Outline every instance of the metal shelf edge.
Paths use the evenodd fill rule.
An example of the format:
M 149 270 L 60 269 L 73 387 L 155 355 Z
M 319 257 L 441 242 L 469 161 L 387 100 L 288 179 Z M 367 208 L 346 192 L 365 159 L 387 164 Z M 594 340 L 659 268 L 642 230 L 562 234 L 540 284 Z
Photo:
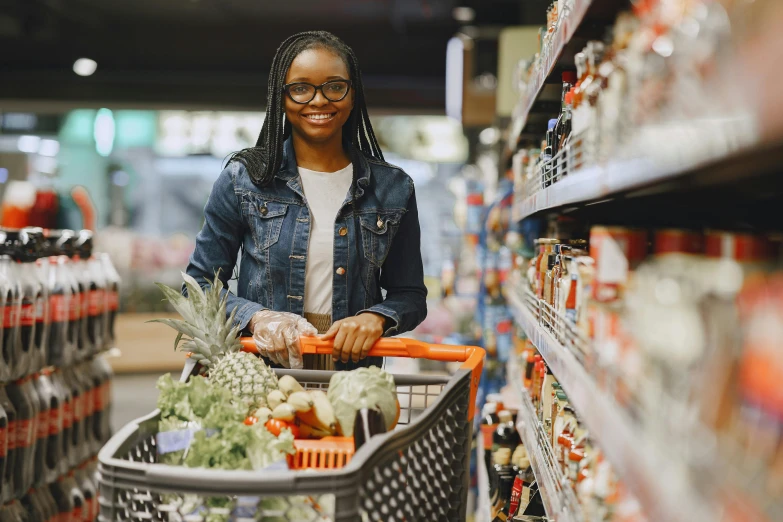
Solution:
M 511 290 L 509 302 L 514 317 L 537 348 L 589 429 L 591 438 L 597 442 L 618 474 L 625 482 L 641 504 L 650 520 L 666 520 L 672 522 L 704 522 L 715 520 L 701 497 L 689 484 L 682 463 L 666 459 L 665 454 L 646 440 L 643 434 L 633 427 L 625 414 L 601 391 L 576 358 L 559 343 L 542 327 L 519 299 L 517 291 Z

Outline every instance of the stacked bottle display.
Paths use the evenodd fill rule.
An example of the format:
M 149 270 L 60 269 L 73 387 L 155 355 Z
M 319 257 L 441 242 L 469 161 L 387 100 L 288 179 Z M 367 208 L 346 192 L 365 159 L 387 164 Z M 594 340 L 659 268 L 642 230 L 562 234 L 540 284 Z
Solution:
M 0 522 L 43 522 L 58 518 L 72 522 L 89 522 L 97 519 L 98 513 L 96 468 L 98 451 L 110 436 L 111 368 L 101 354 L 114 345 L 114 323 L 118 306 L 119 277 L 107 255 L 93 252 L 92 232 L 47 231 L 32 229 L 0 230 L 0 294 L 2 355 L 0 361 L 0 493 Z

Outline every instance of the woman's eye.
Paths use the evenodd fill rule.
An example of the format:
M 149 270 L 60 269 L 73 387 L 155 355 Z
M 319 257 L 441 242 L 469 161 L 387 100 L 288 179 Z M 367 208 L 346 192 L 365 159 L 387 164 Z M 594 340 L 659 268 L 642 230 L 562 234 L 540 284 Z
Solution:
M 335 93 L 341 92 L 345 89 L 344 88 L 343 84 L 335 83 L 337 84 L 331 84 L 327 86 L 328 90 Z
M 298 86 L 293 86 L 291 90 L 294 94 L 305 94 L 308 92 L 308 88 L 305 86 L 300 86 L 302 85 Z

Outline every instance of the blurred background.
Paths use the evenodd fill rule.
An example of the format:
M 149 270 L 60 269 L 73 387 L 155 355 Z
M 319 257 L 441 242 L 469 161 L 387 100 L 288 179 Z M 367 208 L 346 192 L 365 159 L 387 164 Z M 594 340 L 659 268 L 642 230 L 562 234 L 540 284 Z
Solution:
M 581 398 L 575 407 L 608 457 L 587 443 L 611 488 L 576 499 L 578 467 L 563 471 L 554 460 L 546 512 L 580 513 L 583 520 L 783 521 L 783 404 L 778 383 L 783 376 L 781 290 L 783 123 L 783 0 L 305 0 L 282 2 L 247 0 L 0 0 L 0 227 L 94 229 L 96 250 L 109 253 L 122 279 L 114 367 L 114 427 L 154 409 L 156 376 L 183 367 L 168 328 L 145 321 L 171 314 L 154 282 L 178 285 L 202 224 L 205 201 L 229 154 L 254 144 L 264 120 L 268 69 L 278 45 L 293 33 L 314 29 L 331 30 L 355 50 L 362 70 L 370 116 L 387 161 L 404 169 L 416 181 L 430 315 L 412 335 L 427 342 L 482 345 L 489 352 L 477 405 L 504 404 L 523 413 L 529 400 L 540 443 L 546 438 L 544 399 L 533 388 L 539 371 Z M 443 371 L 443 365 L 399 360 L 392 370 L 405 373 Z M 611 499 L 627 508 L 624 516 L 598 516 L 587 507 Z M 554 281 L 572 281 L 577 297 L 558 308 Z M 662 252 L 693 255 L 677 265 L 658 265 Z M 474 492 L 487 497 L 486 474 L 474 469 Z M 597 246 L 608 236 L 614 249 L 606 256 Z M 695 475 L 730 477 L 727 482 L 699 481 Z M 728 268 L 707 263 L 713 258 L 731 261 Z M 628 244 L 641 237 L 640 256 Z M 681 237 L 692 238 L 699 248 L 685 247 Z M 593 292 L 605 284 L 611 298 Z M 729 482 L 743 483 L 739 494 Z

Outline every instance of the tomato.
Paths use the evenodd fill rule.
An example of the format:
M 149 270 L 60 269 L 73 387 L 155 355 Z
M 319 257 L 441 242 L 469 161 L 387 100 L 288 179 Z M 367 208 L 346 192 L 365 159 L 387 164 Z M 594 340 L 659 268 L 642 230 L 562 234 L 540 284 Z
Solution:
M 265 423 L 266 429 L 276 436 L 279 436 L 282 429 L 288 427 L 288 424 L 284 421 L 277 419 L 271 419 Z
M 247 425 L 252 425 L 257 423 L 258 421 L 258 419 L 257 418 L 253 416 L 249 416 L 244 420 L 244 424 Z
M 265 425 L 266 429 L 276 436 L 279 436 L 283 429 L 289 429 L 294 437 L 294 438 L 298 438 L 300 434 L 299 429 L 294 423 L 290 423 L 279 419 L 270 419 Z

